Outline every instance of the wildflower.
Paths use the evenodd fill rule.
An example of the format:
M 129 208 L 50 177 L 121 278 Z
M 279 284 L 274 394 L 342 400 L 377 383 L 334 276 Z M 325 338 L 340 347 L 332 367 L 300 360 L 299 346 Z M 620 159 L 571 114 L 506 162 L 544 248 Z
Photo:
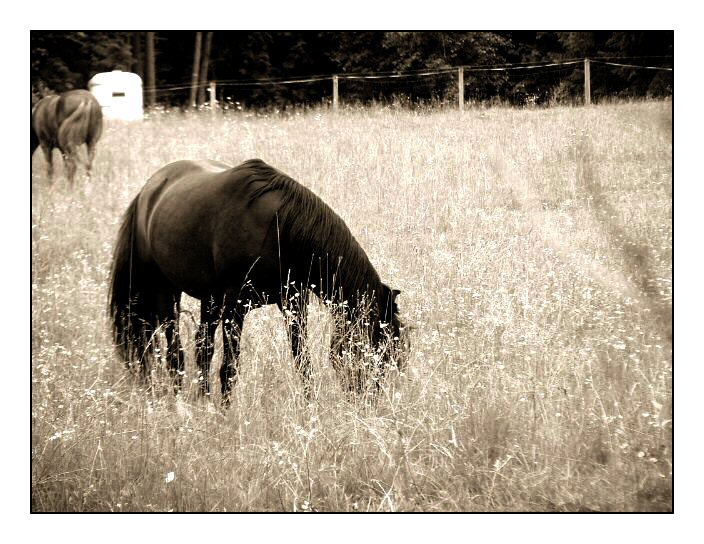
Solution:
M 451 437 L 449 441 L 449 443 L 455 447 L 458 447 L 458 444 L 455 431 L 453 426 L 451 426 L 450 429 L 451 433 Z

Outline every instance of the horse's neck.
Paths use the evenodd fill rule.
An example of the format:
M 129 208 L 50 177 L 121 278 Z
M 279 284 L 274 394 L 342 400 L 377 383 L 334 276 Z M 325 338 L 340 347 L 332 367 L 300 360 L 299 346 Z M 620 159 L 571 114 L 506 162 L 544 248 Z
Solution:
M 359 296 L 355 295 L 349 297 L 345 297 L 345 301 L 341 301 L 344 313 L 347 319 L 354 322 L 356 320 L 362 318 L 366 321 L 371 322 L 378 320 L 379 308 L 378 293 L 366 293 Z

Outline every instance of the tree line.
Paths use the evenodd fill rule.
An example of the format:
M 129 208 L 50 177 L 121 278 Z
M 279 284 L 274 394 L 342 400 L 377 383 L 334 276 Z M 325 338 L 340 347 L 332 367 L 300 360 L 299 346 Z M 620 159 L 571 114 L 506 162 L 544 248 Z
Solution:
M 584 75 L 581 63 L 532 69 L 528 66 L 590 57 L 627 65 L 673 67 L 673 31 L 515 32 L 390 32 L 370 31 L 348 32 L 314 31 L 172 31 L 140 32 L 114 31 L 31 31 L 31 88 L 33 98 L 74 88 L 86 88 L 88 80 L 96 73 L 118 69 L 137 73 L 144 81 L 146 102 L 187 108 L 205 103 L 207 81 L 219 81 L 218 99 L 253 107 L 317 104 L 331 97 L 331 80 L 305 82 L 295 85 L 279 83 L 283 79 L 365 73 L 388 74 L 412 74 L 424 70 L 442 70 L 459 66 L 486 67 L 511 66 L 511 70 L 465 72 L 465 99 L 480 101 L 499 100 L 514 104 L 578 101 L 583 95 Z M 409 77 L 401 79 L 342 80 L 344 101 L 367 103 L 371 101 L 443 102 L 457 99 L 457 74 L 449 73 L 430 77 Z M 608 97 L 657 97 L 673 95 L 673 72 L 593 63 L 591 70 L 592 100 Z M 270 85 L 258 85 L 260 80 L 272 80 Z

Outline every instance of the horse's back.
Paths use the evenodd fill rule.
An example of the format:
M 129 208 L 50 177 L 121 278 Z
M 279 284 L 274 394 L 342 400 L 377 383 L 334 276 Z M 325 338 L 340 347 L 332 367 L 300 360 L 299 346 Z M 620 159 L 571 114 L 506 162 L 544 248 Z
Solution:
M 138 195 L 139 203 L 137 212 L 138 216 L 138 225 L 142 232 L 146 233 L 152 217 L 161 205 L 163 199 L 166 195 L 175 191 L 179 196 L 174 200 L 183 202 L 184 206 L 188 207 L 190 202 L 200 193 L 204 192 L 204 188 L 208 185 L 207 175 L 217 174 L 229 167 L 223 163 L 218 164 L 213 161 L 197 161 L 183 160 L 167 164 L 154 173 L 148 180 Z
M 147 190 L 151 186 L 153 187 L 165 183 L 173 183 L 177 182 L 182 183 L 183 181 L 200 174 L 215 174 L 220 173 L 233 167 L 225 163 L 213 160 L 180 160 L 168 164 L 159 169 L 149 179 L 143 190 Z
M 256 261 L 261 261 L 264 243 L 276 209 L 274 194 L 253 204 L 248 201 L 248 195 L 257 183 L 238 167 L 233 168 L 224 163 L 216 161 L 178 161 L 162 168 L 151 177 L 140 193 L 136 219 L 140 255 L 144 259 L 153 261 L 174 286 L 200 299 L 209 292 L 227 290 L 229 282 L 240 282 Z

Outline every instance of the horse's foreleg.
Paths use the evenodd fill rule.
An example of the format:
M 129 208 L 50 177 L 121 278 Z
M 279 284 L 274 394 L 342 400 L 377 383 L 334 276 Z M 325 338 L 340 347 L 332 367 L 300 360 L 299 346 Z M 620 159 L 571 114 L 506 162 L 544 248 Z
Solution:
M 356 391 L 361 392 L 363 380 L 362 379 L 362 369 L 357 366 L 356 361 L 355 347 L 351 333 L 346 323 L 347 317 L 343 314 L 339 314 L 333 313 L 333 325 L 332 346 L 330 359 L 333 367 L 339 378 L 344 389 L 352 392 Z
M 220 315 L 220 307 L 216 305 L 213 298 L 205 298 L 201 303 L 201 322 L 198 330 L 196 334 L 196 360 L 199 371 L 199 378 L 200 392 L 205 395 L 210 395 L 209 374 L 210 366 L 214 353 L 214 338 Z
M 230 395 L 232 387 L 236 385 L 240 350 L 240 342 L 244 319 L 245 311 L 238 308 L 239 309 L 230 309 L 224 312 L 222 323 L 223 337 L 223 362 L 220 370 L 220 374 L 222 398 L 222 404 L 227 407 L 230 403 Z
M 284 309 L 283 304 L 278 304 L 285 316 L 288 334 L 291 345 L 294 362 L 295 367 L 303 379 L 304 394 L 309 401 L 312 397 L 311 370 L 310 361 L 304 349 L 307 326 L 307 302 L 304 297 L 298 298 L 298 302 L 291 305 L 290 309 Z

